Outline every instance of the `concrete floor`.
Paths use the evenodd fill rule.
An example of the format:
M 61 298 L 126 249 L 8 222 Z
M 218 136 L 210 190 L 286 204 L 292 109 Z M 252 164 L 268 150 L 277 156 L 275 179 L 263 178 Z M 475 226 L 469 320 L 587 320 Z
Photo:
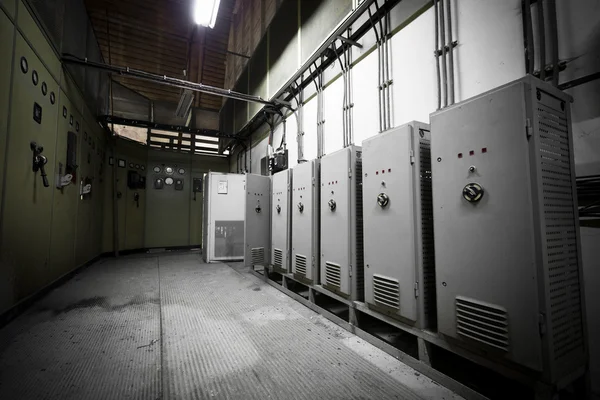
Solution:
M 456 399 L 460 397 L 303 306 L 236 266 L 230 267 L 224 264 L 203 264 L 199 255 L 194 253 L 135 256 L 101 260 L 52 292 L 0 331 L 0 399 L 186 399 L 215 398 L 260 399 Z

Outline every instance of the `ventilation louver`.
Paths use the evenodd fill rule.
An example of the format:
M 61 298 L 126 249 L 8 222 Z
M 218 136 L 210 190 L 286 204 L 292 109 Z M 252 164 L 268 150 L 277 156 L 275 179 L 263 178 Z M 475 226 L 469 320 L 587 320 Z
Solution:
M 460 335 L 504 351 L 508 351 L 509 345 L 508 318 L 506 311 L 502 308 L 497 306 L 461 297 L 456 297 L 456 310 L 457 332 Z
M 306 276 L 306 271 L 307 267 L 306 262 L 306 258 L 305 256 L 296 254 L 295 258 L 296 262 L 296 268 L 295 272 L 300 275 L 305 276 Z
M 325 269 L 326 280 L 326 284 L 339 289 L 341 285 L 341 268 L 339 265 L 328 262 L 326 262 Z
M 264 247 L 259 247 L 257 248 L 252 248 L 251 251 L 252 264 L 255 265 L 264 265 L 265 256 L 264 251 Z
M 393 279 L 379 275 L 375 274 L 373 277 L 373 286 L 374 298 L 375 302 L 381 305 L 389 307 L 396 309 L 399 309 L 399 284 L 398 280 Z
M 282 268 L 283 264 L 283 253 L 281 249 L 274 248 L 274 257 L 273 264 L 275 267 Z

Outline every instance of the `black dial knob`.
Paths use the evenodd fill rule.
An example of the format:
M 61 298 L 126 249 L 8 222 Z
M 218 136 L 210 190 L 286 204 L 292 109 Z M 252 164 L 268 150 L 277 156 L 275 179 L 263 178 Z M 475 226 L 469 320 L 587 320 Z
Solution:
M 298 203 L 298 209 L 300 213 L 302 213 L 304 209 L 304 207 L 303 203 L 299 202 L 301 203 Z
M 331 211 L 334 211 L 336 208 L 336 204 L 335 200 L 331 199 L 330 201 L 329 199 L 328 205 Z
M 463 189 L 462 194 L 464 199 L 471 203 L 475 203 L 479 202 L 482 198 L 484 194 L 484 189 L 477 183 L 468 183 Z
M 382 207 L 382 208 L 387 206 L 389 202 L 389 197 L 388 195 L 384 193 L 380 193 L 377 197 L 377 202 L 380 207 Z
M 277 205 L 276 208 L 277 213 L 280 214 L 281 210 L 281 209 L 280 205 Z

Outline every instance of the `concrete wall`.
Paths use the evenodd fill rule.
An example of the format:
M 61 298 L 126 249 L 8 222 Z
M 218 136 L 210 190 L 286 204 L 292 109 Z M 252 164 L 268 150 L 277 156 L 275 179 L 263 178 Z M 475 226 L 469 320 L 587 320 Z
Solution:
M 2 0 L 0 4 L 0 116 L 0 190 L 2 199 L 0 213 L 0 314 L 70 271 L 100 254 L 103 192 L 102 182 L 104 171 L 102 155 L 106 146 L 104 135 L 87 106 L 80 91 L 62 67 L 58 57 L 22 1 Z M 72 184 L 61 189 L 55 187 L 55 177 L 61 166 L 64 174 L 67 154 L 67 134 L 70 130 L 77 135 L 77 169 Z M 44 188 L 40 174 L 32 171 L 31 140 L 42 146 L 48 161 L 45 167 L 50 186 Z M 87 179 L 92 183 L 92 192 L 82 197 L 79 192 L 81 181 Z M 34 104 L 41 105 L 42 117 L 39 123 L 33 119 Z M 26 60 L 27 69 L 21 67 L 22 58 Z M 34 70 L 38 78 L 37 86 L 33 81 Z
M 458 44 L 455 50 L 456 102 L 461 101 L 523 76 L 525 72 L 521 1 L 451 0 L 454 20 L 453 35 Z M 396 31 L 391 40 L 393 125 L 398 126 L 415 119 L 428 122 L 430 113 L 435 111 L 437 102 L 434 50 L 434 10 L 430 8 L 423 10 L 419 1 L 404 1 L 392 11 L 393 27 Z M 560 74 L 560 83 L 600 71 L 600 0 L 586 0 L 577 2 L 557 0 L 560 59 L 567 61 L 567 69 Z M 600 79 L 568 90 L 574 98 L 572 111 L 577 176 L 600 174 L 600 92 Z M 361 41 L 364 47 L 360 49 L 353 48 L 354 132 L 356 144 L 378 133 L 377 54 L 374 50 L 374 37 L 370 31 Z M 600 303 L 596 288 L 600 285 L 600 252 L 598 229 L 586 228 L 581 231 L 589 337 L 600 337 L 600 317 L 596 305 Z M 342 86 L 337 65 L 325 71 L 324 109 L 325 117 L 325 153 L 330 153 L 342 147 Z M 316 102 L 311 84 L 305 92 L 304 123 L 304 153 L 306 159 L 316 158 Z M 290 166 L 297 164 L 296 125 L 295 116 L 287 118 L 287 139 Z M 262 127 L 253 139 L 251 159 L 253 171 L 257 171 L 255 162 L 266 154 L 266 140 Z M 595 393 L 600 393 L 600 347 L 591 343 L 591 366 Z M 274 146 L 279 146 L 283 130 L 280 124 L 275 131 Z M 236 154 L 231 159 L 231 172 L 237 172 Z M 400 29 L 395 28 L 407 19 L 411 21 Z M 546 53 L 550 62 L 549 47 Z

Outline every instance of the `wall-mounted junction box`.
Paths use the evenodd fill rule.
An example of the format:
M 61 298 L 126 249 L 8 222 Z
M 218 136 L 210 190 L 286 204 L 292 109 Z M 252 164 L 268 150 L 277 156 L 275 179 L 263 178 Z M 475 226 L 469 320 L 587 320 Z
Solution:
M 307 162 L 299 164 L 292 169 L 292 203 L 291 207 L 292 219 L 292 271 L 295 278 L 310 284 L 319 284 L 319 265 L 320 261 L 319 252 L 319 220 L 320 216 L 319 211 L 320 171 L 320 160 L 312 160 Z
M 433 193 L 438 327 L 442 334 L 486 352 L 489 357 L 511 361 L 540 372 L 543 380 L 553 383 L 574 378 L 585 369 L 587 352 L 583 316 L 583 293 L 578 218 L 570 111 L 570 97 L 549 84 L 528 76 L 435 113 L 431 115 Z
M 430 135 L 428 125 L 415 121 L 379 134 L 363 142 L 363 207 L 364 231 L 365 299 L 367 305 L 385 314 L 422 328 L 434 326 L 435 322 L 435 281 L 431 181 Z
M 321 161 L 320 204 L 321 228 L 321 267 L 320 276 L 323 287 L 335 293 L 353 300 L 362 300 L 364 296 L 362 196 L 362 168 L 361 147 L 352 145 L 323 157 Z
M 272 175 L 271 221 L 271 256 L 272 264 L 274 269 L 284 273 L 291 272 L 290 254 L 291 248 L 291 191 L 292 175 L 291 170 L 285 170 Z

